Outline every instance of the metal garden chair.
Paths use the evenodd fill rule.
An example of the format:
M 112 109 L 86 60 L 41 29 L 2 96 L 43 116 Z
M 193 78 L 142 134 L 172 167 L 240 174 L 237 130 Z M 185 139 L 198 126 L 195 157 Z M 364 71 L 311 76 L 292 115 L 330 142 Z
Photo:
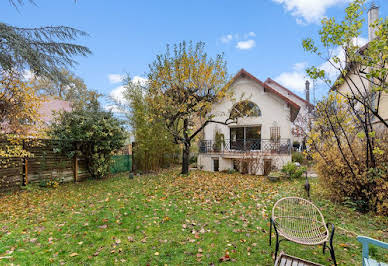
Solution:
M 378 240 L 363 236 L 359 236 L 358 235 L 357 240 L 362 243 L 362 258 L 363 260 L 362 265 L 365 266 L 388 266 L 388 264 L 387 264 L 383 262 L 378 262 L 375 260 L 369 257 L 369 244 L 370 244 L 386 249 L 388 249 L 388 243 L 383 242 Z
M 325 254 L 326 244 L 329 240 L 329 244 L 328 248 L 334 264 L 337 265 L 333 246 L 333 238 L 335 229 L 333 224 L 326 223 L 322 214 L 316 206 L 311 202 L 305 199 L 297 197 L 285 197 L 276 202 L 272 210 L 272 216 L 270 219 L 270 235 L 269 244 L 271 245 L 272 226 L 274 228 L 276 236 L 276 243 L 275 258 L 276 260 L 279 249 L 279 245 L 282 240 L 286 240 L 305 245 L 318 245 L 323 244 L 323 252 Z M 330 235 L 328 228 L 331 224 L 331 231 Z M 281 236 L 285 239 L 280 239 Z

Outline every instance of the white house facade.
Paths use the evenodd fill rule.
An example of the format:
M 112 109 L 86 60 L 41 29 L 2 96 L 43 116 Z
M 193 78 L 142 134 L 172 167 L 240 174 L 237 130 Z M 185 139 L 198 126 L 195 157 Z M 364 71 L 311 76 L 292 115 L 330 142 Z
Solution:
M 199 143 L 198 167 L 207 171 L 221 171 L 231 169 L 237 169 L 246 173 L 262 175 L 275 168 L 279 169 L 285 164 L 291 160 L 291 152 L 293 137 L 292 131 L 293 123 L 301 109 L 310 104 L 272 80 L 268 79 L 264 83 L 243 69 L 233 78 L 230 88 L 233 93 L 233 97 L 214 105 L 212 110 L 213 120 L 222 122 L 234 120 L 226 125 L 219 123 L 209 123 L 204 129 L 203 139 Z

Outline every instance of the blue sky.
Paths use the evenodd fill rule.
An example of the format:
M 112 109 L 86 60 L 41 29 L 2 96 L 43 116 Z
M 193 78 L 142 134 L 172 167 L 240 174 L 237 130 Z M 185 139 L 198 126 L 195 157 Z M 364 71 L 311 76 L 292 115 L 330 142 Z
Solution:
M 300 42 L 307 37 L 318 37 L 319 21 L 323 16 L 334 16 L 342 19 L 347 0 L 181 0 L 149 0 L 139 1 L 117 0 L 113 1 L 101 0 L 78 0 L 76 4 L 71 0 L 35 0 L 38 6 L 27 3 L 17 10 L 10 6 L 8 1 L 0 1 L 1 21 L 9 24 L 26 27 L 32 27 L 50 25 L 64 25 L 74 27 L 88 32 L 90 37 L 79 40 L 80 43 L 89 47 L 94 54 L 86 58 L 78 58 L 79 64 L 73 71 L 85 81 L 89 88 L 97 90 L 105 95 L 120 94 L 118 75 L 129 72 L 132 76 L 144 77 L 149 65 L 156 55 L 164 51 L 166 44 L 173 44 L 183 40 L 202 41 L 206 43 L 206 50 L 211 55 L 224 52 L 227 60 L 229 73 L 234 74 L 242 67 L 263 81 L 269 76 L 303 96 L 304 68 L 308 65 L 318 65 L 322 63 L 315 57 L 305 53 Z M 380 6 L 380 16 L 388 16 L 388 4 L 386 0 L 378 0 L 374 1 Z M 367 33 L 365 28 L 361 37 L 367 38 Z

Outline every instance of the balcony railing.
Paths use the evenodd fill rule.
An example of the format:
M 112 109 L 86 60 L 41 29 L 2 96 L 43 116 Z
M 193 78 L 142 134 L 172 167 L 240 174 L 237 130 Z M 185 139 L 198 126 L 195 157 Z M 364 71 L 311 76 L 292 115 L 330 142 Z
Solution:
M 277 140 L 265 139 L 242 139 L 240 140 L 226 140 L 217 142 L 213 140 L 203 140 L 199 142 L 199 153 L 234 153 L 251 151 L 256 152 L 265 152 L 279 154 L 289 154 L 291 151 L 291 144 L 290 139 L 281 139 Z

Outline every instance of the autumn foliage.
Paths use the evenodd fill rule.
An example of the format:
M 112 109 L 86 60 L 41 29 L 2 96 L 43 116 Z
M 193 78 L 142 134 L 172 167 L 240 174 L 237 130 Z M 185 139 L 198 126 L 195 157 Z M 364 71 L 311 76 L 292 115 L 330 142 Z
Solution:
M 315 121 L 314 126 L 308 138 L 309 152 L 315 161 L 317 170 L 326 191 L 329 196 L 333 201 L 345 203 L 352 206 L 361 211 L 367 211 L 371 210 L 387 216 L 388 212 L 388 137 L 386 132 L 370 131 L 367 138 L 362 130 L 358 127 L 354 117 L 349 114 L 346 102 L 340 95 L 330 95 L 329 98 L 322 101 L 317 105 L 315 113 Z M 371 159 L 367 147 L 372 145 L 372 150 L 374 157 L 374 167 L 370 167 Z
M 41 136 L 42 132 L 40 127 L 41 123 L 38 111 L 43 98 L 37 96 L 36 91 L 28 82 L 23 81 L 17 73 L 9 72 L 2 72 L 0 75 L 0 136 L 7 139 L 7 141 L 13 145 L 0 146 L 0 157 L 22 157 L 29 156 L 29 153 L 24 150 L 21 144 L 23 139 L 27 137 L 36 137 Z

